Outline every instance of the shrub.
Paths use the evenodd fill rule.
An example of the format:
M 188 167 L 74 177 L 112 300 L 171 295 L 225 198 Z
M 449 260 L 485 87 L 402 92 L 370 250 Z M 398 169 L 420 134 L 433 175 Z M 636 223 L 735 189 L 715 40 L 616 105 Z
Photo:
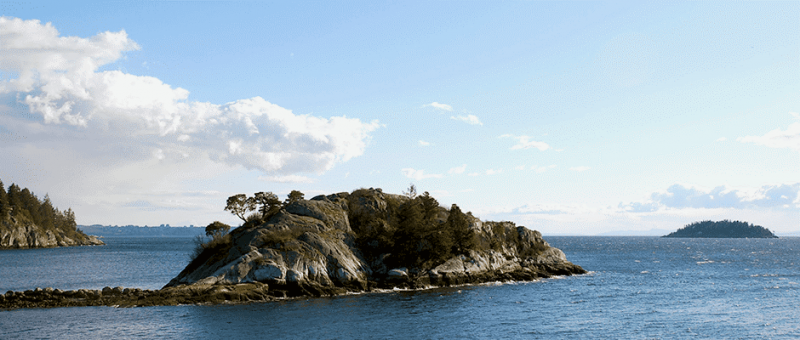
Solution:
M 222 260 L 226 257 L 233 244 L 231 235 L 227 234 L 223 235 L 219 234 L 214 234 L 210 239 L 201 235 L 197 236 L 194 241 L 195 245 L 190 255 L 190 266 L 196 267 L 205 262 L 212 263 Z
M 284 229 L 282 230 L 272 230 L 259 236 L 259 240 L 262 245 L 283 250 L 298 250 L 299 248 L 294 242 L 299 236 L 303 234 L 303 230 L 291 229 Z

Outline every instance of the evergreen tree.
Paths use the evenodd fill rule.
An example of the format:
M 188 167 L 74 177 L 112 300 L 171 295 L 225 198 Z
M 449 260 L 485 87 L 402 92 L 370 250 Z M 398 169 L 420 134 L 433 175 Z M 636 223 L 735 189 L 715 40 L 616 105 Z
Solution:
M 8 215 L 10 211 L 10 208 L 5 188 L 2 182 L 2 180 L 0 180 L 0 220 L 4 219 L 9 216 Z
M 288 205 L 296 201 L 303 200 L 305 195 L 301 192 L 296 190 L 292 190 L 289 194 L 287 200 L 285 201 L 285 205 Z
M 281 206 L 281 202 L 277 195 L 271 192 L 259 192 L 254 194 L 254 200 L 255 204 L 260 205 L 259 210 L 261 214 L 261 218 L 264 222 L 270 217 L 280 211 Z
M 205 228 L 205 232 L 207 236 L 215 237 L 219 237 L 224 235 L 228 233 L 231 228 L 230 226 L 224 223 L 218 221 L 214 221 Z
M 7 193 L 7 197 L 9 206 L 12 214 L 15 214 L 18 209 L 20 209 L 21 204 L 20 199 L 20 194 L 21 190 L 18 185 L 12 183 L 9 187 Z
M 398 215 L 399 219 L 398 227 L 394 234 L 395 237 L 394 248 L 392 252 L 397 265 L 404 266 L 417 265 L 418 251 L 418 247 L 422 237 L 422 229 L 423 216 L 421 207 L 418 200 L 410 200 L 402 206 Z
M 231 196 L 227 199 L 225 210 L 230 212 L 244 221 L 246 221 L 247 212 L 251 211 L 255 209 L 255 201 L 253 198 L 249 198 L 244 194 L 239 194 Z
M 469 221 L 467 217 L 455 203 L 451 207 L 449 215 L 446 223 L 447 227 L 452 233 L 454 243 L 453 252 L 457 254 L 464 254 L 469 250 L 475 248 L 477 244 L 474 231 L 469 228 Z

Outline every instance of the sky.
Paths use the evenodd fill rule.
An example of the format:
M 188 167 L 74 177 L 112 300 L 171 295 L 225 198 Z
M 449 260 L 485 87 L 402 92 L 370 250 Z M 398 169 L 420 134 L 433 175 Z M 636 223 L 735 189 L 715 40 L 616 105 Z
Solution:
M 297 189 L 307 197 L 373 187 L 400 194 L 413 183 L 420 193 L 427 191 L 445 207 L 456 204 L 484 220 L 507 220 L 550 235 L 596 235 L 610 233 L 665 233 L 699 220 L 743 220 L 780 233 L 800 233 L 800 2 L 742 2 L 348 1 L 344 2 L 112 1 L 104 2 L 0 2 L 0 180 L 31 189 L 40 198 L 48 195 L 56 207 L 74 209 L 78 224 L 204 226 L 216 220 L 238 226 L 241 220 L 223 210 L 227 196 L 269 191 L 283 197 Z

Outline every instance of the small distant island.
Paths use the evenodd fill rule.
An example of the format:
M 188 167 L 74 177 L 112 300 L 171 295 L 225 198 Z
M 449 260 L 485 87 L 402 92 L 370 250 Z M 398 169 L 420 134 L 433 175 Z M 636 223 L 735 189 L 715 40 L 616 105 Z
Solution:
M 103 245 L 104 243 L 94 236 L 87 235 L 77 228 L 74 212 L 70 209 L 62 211 L 53 206 L 48 195 L 41 200 L 27 188 L 22 188 L 16 184 L 11 184 L 6 191 L 1 180 L 0 183 L 0 249 L 44 248 L 89 245 Z
M 694 222 L 678 230 L 662 237 L 677 238 L 779 238 L 768 229 L 761 226 L 751 224 L 746 222 L 725 220 L 716 222 L 707 220 L 707 221 Z

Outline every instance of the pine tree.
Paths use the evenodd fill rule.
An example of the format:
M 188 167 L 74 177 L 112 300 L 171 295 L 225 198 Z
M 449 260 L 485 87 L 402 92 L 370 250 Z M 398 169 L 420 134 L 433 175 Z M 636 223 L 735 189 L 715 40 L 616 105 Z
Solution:
M 8 200 L 6 191 L 2 182 L 2 180 L 0 180 L 0 220 L 7 218 L 10 211 L 10 208 Z
M 469 221 L 467 217 L 455 203 L 451 207 L 449 215 L 446 224 L 448 229 L 452 232 L 454 243 L 453 252 L 457 254 L 465 254 L 469 249 L 474 249 L 477 244 L 474 231 L 469 228 Z

